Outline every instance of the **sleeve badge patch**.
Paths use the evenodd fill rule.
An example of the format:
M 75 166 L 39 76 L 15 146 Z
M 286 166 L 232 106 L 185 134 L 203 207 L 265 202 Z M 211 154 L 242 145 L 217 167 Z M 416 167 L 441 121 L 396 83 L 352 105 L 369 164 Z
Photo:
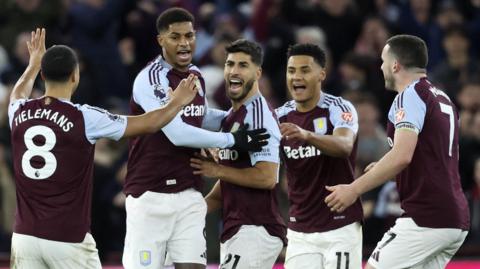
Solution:
M 155 86 L 154 84 L 154 94 L 156 98 L 160 99 L 160 100 L 165 98 L 167 96 L 167 92 L 165 90 L 160 84 L 156 84 Z
M 349 123 L 353 121 L 353 116 L 351 112 L 344 112 L 341 114 L 341 118 L 346 122 Z
M 401 121 L 405 118 L 405 110 L 401 108 L 397 110 L 395 114 L 395 123 L 397 123 Z

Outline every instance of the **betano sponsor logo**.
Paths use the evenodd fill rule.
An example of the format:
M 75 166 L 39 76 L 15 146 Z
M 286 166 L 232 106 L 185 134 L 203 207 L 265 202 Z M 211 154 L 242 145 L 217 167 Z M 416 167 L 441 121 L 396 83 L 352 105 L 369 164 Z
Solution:
M 189 105 L 184 107 L 182 113 L 184 116 L 188 117 L 203 116 L 205 112 L 205 106 L 203 105 L 197 105 L 191 104 Z
M 297 148 L 293 148 L 289 146 L 284 146 L 284 151 L 288 159 L 300 159 L 312 157 L 321 155 L 321 151 L 313 146 L 301 146 Z

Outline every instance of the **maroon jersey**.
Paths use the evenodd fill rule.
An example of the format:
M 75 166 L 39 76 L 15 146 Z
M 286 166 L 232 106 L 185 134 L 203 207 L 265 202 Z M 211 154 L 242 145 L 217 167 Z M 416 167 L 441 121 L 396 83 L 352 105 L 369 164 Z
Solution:
M 458 129 L 458 114 L 454 105 L 445 93 L 435 88 L 425 77 L 408 86 L 403 92 L 397 95 L 390 109 L 387 130 L 389 142 L 393 144 L 395 129 L 408 129 L 414 131 L 418 134 L 418 139 L 414 154 L 410 164 L 396 178 L 401 204 L 405 217 L 411 217 L 420 227 L 441 228 L 455 228 L 469 230 L 469 210 L 465 196 L 461 188 L 458 167 Z
M 31 100 L 18 100 L 10 105 L 9 110 L 16 189 L 17 207 L 14 228 L 14 232 L 51 240 L 76 243 L 84 241 L 85 234 L 89 231 L 91 200 L 94 146 L 96 139 L 103 137 L 118 139 L 122 136 L 126 125 L 126 119 L 97 108 L 86 106 L 81 106 L 51 98 L 51 103 L 45 105 L 45 98 Z
M 357 221 L 361 221 L 363 214 L 360 200 L 356 201 L 353 205 L 341 213 L 331 212 L 324 200 L 330 192 L 325 189 L 326 185 L 331 186 L 351 183 L 354 179 L 354 159 L 356 155 L 357 141 L 354 146 L 349 158 L 339 158 L 326 155 L 312 145 L 298 140 L 286 140 L 282 139 L 281 144 L 282 159 L 285 164 L 288 182 L 288 195 L 290 204 L 289 213 L 289 228 L 296 231 L 306 233 L 323 232 L 339 228 Z M 355 110 L 351 103 L 343 99 L 322 92 L 320 99 L 316 107 L 308 112 L 297 112 L 295 101 L 289 101 L 276 110 L 280 123 L 288 122 L 293 123 L 306 130 L 322 135 L 332 135 L 334 128 L 349 128 L 356 134 L 358 130 L 358 118 Z
M 128 170 L 124 190 L 127 195 L 139 196 L 147 191 L 166 193 L 175 193 L 190 188 L 200 190 L 203 184 L 201 177 L 193 174 L 193 170 L 190 166 L 190 159 L 199 149 L 175 146 L 168 138 L 161 129 L 157 133 L 135 137 L 129 141 L 129 153 Z M 186 123 L 196 127 L 201 127 L 205 111 L 205 92 L 201 89 L 205 89 L 205 84 L 198 69 L 191 64 L 189 72 L 181 72 L 174 69 L 160 57 L 139 73 L 134 84 L 133 96 L 130 102 L 131 114 L 136 115 L 158 108 L 168 102 L 168 88 L 176 89 L 181 80 L 188 77 L 191 72 L 197 75 L 201 84 L 201 88 L 192 102 L 183 109 L 182 120 Z
M 221 181 L 221 188 L 223 204 L 222 210 L 223 214 L 223 223 L 224 229 L 220 240 L 224 242 L 236 234 L 242 225 L 263 225 L 270 235 L 278 237 L 286 244 L 286 228 L 282 218 L 280 215 L 275 190 L 258 189 L 239 186 L 227 182 Z M 268 141 L 268 145 L 264 147 L 261 152 L 251 153 L 241 152 L 231 149 L 224 149 L 220 150 L 219 155 L 221 164 L 241 169 L 246 168 L 253 167 L 257 161 L 265 161 L 279 163 L 279 142 L 281 136 L 275 114 L 269 107 L 265 99 L 260 95 L 255 95 L 236 111 L 230 110 L 228 115 L 222 123 L 222 130 L 227 131 L 235 131 L 241 126 L 248 123 L 250 129 L 265 128 L 271 136 Z

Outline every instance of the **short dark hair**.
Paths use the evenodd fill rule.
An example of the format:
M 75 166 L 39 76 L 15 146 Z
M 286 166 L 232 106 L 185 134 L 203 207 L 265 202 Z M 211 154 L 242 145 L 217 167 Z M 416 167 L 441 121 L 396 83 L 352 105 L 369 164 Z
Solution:
M 159 33 L 163 31 L 168 29 L 169 25 L 174 24 L 172 23 L 187 22 L 192 22 L 193 25 L 194 23 L 194 16 L 188 11 L 182 8 L 174 7 L 175 8 L 170 8 L 161 13 L 158 17 L 156 23 L 157 32 Z
M 319 46 L 314 44 L 308 43 L 301 43 L 303 44 L 298 44 L 292 45 L 288 48 L 287 55 L 287 59 L 291 57 L 291 56 L 300 55 L 304 55 L 313 57 L 314 60 L 323 68 L 325 67 L 326 63 L 326 55 L 324 50 Z
M 49 81 L 62 82 L 66 82 L 74 71 L 78 64 L 78 60 L 76 54 L 70 47 L 63 45 L 57 45 L 48 49 L 45 53 L 41 61 L 41 70 L 45 80 Z
M 390 53 L 394 55 L 400 64 L 401 64 L 407 68 L 420 68 L 425 69 L 428 63 L 428 52 L 427 47 L 425 43 L 421 38 L 411 35 L 397 35 L 388 39 L 386 43 L 390 46 Z
M 242 52 L 248 55 L 250 55 L 252 62 L 256 64 L 258 66 L 262 66 L 263 62 L 263 51 L 259 44 L 255 42 L 244 39 L 239 39 L 229 44 L 225 49 L 227 54 L 233 53 Z

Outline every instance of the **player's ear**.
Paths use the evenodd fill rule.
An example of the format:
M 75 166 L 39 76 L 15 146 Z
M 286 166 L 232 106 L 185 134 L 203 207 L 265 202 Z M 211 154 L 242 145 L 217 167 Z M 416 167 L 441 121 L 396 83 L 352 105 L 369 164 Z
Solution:
M 164 35 L 161 33 L 159 33 L 156 38 L 157 40 L 157 42 L 161 47 L 164 40 Z
M 45 77 L 42 71 L 40 71 L 40 75 L 42 80 L 45 81 Z
M 262 68 L 260 67 L 258 67 L 256 71 L 257 80 L 259 80 L 262 74 Z
M 326 77 L 326 73 L 324 68 L 322 68 L 319 73 L 319 80 L 320 82 L 324 81 Z
M 398 60 L 394 59 L 393 61 L 392 68 L 392 73 L 396 73 L 396 72 L 400 71 L 401 67 L 400 62 L 399 64 Z
M 80 77 L 79 72 L 79 67 L 77 64 L 77 66 L 72 72 L 70 76 L 70 80 L 73 84 L 74 83 L 80 80 L 79 75 Z

